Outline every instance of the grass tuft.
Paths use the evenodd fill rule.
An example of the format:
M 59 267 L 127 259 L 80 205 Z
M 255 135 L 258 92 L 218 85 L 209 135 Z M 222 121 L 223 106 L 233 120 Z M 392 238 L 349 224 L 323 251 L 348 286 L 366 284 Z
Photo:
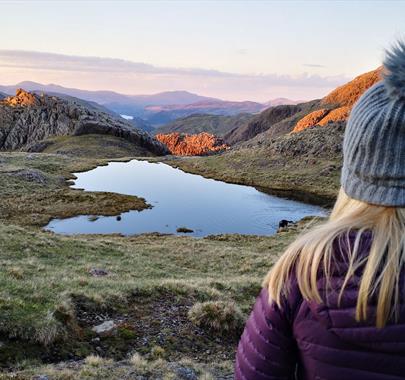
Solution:
M 187 317 L 196 325 L 200 327 L 207 328 L 216 332 L 225 334 L 239 332 L 243 327 L 245 318 L 241 311 L 234 302 L 224 301 L 210 301 L 202 303 L 196 303 L 190 310 Z

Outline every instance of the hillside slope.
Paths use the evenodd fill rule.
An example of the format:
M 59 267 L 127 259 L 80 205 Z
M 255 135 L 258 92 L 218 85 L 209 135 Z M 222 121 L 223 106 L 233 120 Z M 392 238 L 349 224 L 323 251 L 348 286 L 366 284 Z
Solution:
M 67 99 L 63 99 L 53 96 L 35 94 L 19 89 L 15 96 L 11 96 L 0 101 L 0 150 L 41 150 L 41 143 L 49 137 L 93 134 L 114 136 L 128 141 L 154 154 L 163 154 L 167 153 L 166 147 L 145 133 L 134 128 L 122 119 L 118 118 L 94 108 L 86 107 L 79 102 Z
M 316 100 L 296 105 L 282 105 L 269 108 L 257 115 L 248 123 L 235 128 L 223 137 L 226 143 L 232 145 L 249 140 L 262 133 L 267 131 L 266 138 L 276 137 L 284 134 L 290 132 L 295 124 L 297 119 L 310 112 L 318 106 L 319 102 L 320 101 Z
M 376 69 L 358 76 L 351 81 L 337 88 L 323 98 L 320 104 L 321 108 L 307 115 L 298 121 L 293 131 L 298 132 L 309 127 L 317 125 L 324 126 L 330 123 L 345 121 L 348 119 L 352 106 L 365 91 L 381 79 L 381 68 Z
M 224 136 L 228 132 L 233 129 L 248 123 L 254 116 L 246 113 L 247 114 L 240 114 L 233 116 L 212 115 L 202 114 L 194 114 L 174 121 L 156 129 L 154 133 L 162 133 L 164 134 L 176 132 L 182 133 L 195 134 L 205 132 L 219 136 Z

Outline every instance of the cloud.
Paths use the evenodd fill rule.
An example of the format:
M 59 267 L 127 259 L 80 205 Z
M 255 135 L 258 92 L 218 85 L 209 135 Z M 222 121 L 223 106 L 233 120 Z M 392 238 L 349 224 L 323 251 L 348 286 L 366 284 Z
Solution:
M 305 63 L 302 65 L 306 67 L 317 68 L 324 68 L 327 66 L 320 64 L 315 64 Z
M 238 55 L 246 55 L 248 53 L 248 49 L 242 48 L 240 49 L 235 50 L 235 53 Z
M 236 99 L 265 99 L 270 96 L 290 96 L 302 99 L 309 99 L 325 95 L 328 91 L 345 82 L 348 78 L 341 76 L 321 76 L 317 74 L 303 73 L 299 75 L 261 74 L 244 74 L 197 68 L 160 67 L 147 63 L 112 58 L 68 55 L 44 52 L 13 50 L 0 50 L 0 68 L 4 68 L 0 74 L 0 81 L 4 81 L 8 72 L 13 75 L 8 77 L 8 81 L 15 77 L 20 80 L 55 81 L 59 84 L 83 87 L 90 89 L 111 89 L 132 94 L 136 93 L 185 89 L 191 91 L 204 93 L 210 96 L 221 96 Z

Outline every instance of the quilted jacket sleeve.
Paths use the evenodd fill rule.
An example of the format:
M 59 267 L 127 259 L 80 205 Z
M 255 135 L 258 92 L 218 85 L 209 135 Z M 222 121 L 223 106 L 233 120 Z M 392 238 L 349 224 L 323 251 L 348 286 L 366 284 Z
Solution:
M 240 380 L 286 380 L 294 379 L 297 362 L 297 356 L 296 343 L 292 334 L 291 319 L 291 312 L 288 307 L 281 309 L 274 304 L 270 304 L 268 300 L 268 293 L 266 289 L 263 289 L 257 299 L 252 312 L 247 322 L 237 350 L 235 369 L 235 379 Z

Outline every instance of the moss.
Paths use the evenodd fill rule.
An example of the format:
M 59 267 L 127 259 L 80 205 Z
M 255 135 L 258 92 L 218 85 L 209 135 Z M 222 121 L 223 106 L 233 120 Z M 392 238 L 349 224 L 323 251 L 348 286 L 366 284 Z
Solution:
M 134 339 L 137 335 L 133 329 L 129 327 L 125 327 L 123 326 L 119 328 L 118 331 L 119 336 L 123 339 L 129 340 Z

